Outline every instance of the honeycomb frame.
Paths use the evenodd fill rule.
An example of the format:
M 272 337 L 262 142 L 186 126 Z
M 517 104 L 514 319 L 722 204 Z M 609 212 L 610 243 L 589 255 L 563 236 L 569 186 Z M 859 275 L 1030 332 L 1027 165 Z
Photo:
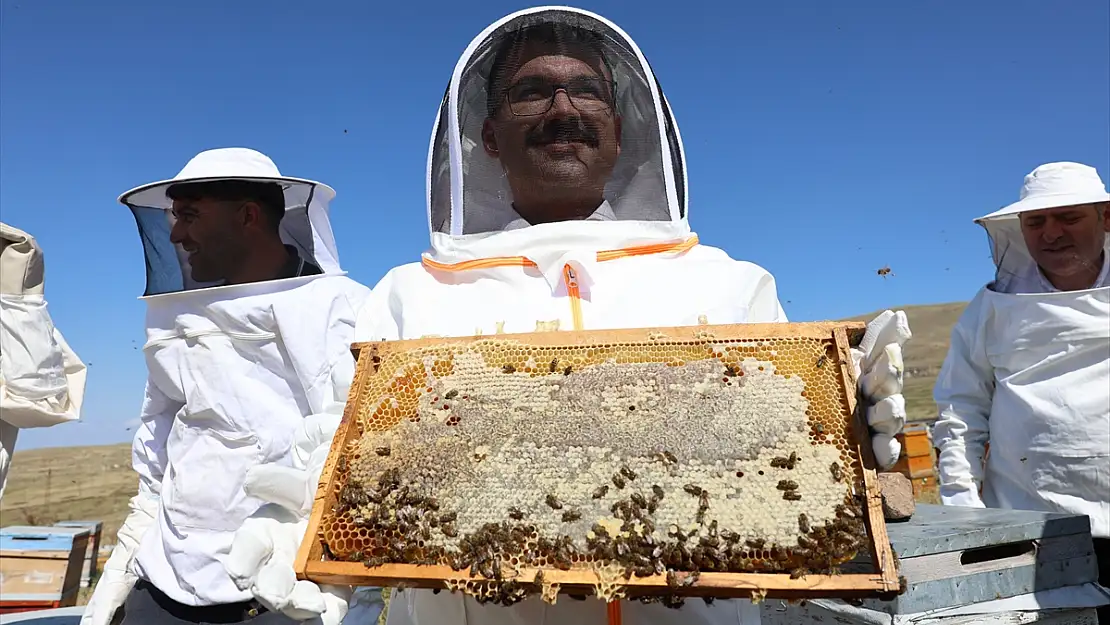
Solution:
M 765 597 L 789 599 L 828 597 L 851 598 L 888 597 L 901 591 L 895 559 L 886 532 L 868 429 L 857 409 L 856 383 L 850 364 L 849 347 L 858 345 L 865 327 L 862 323 L 827 323 L 748 324 L 516 334 L 361 343 L 351 346 L 358 363 L 346 408 L 323 471 L 306 533 L 297 557 L 297 577 L 320 583 L 457 590 L 495 601 L 508 594 L 518 600 L 534 593 L 553 603 L 558 595 L 596 595 L 602 599 L 637 598 L 646 601 L 680 602 L 685 597 L 750 598 L 755 602 Z M 448 566 L 441 557 L 438 563 L 360 562 L 362 552 L 341 554 L 328 543 L 337 540 L 334 528 L 345 508 L 343 492 L 352 472 L 350 457 L 357 457 L 373 399 L 367 391 L 382 385 L 372 381 L 400 356 L 438 349 L 471 350 L 492 342 L 517 345 L 534 354 L 573 354 L 566 375 L 577 364 L 585 369 L 604 363 L 589 358 L 607 354 L 608 347 L 688 350 L 723 345 L 774 345 L 786 341 L 819 341 L 825 352 L 809 366 L 831 372 L 837 384 L 824 390 L 824 401 L 835 403 L 844 436 L 839 445 L 847 487 L 846 503 L 855 502 L 853 518 L 858 518 L 867 537 L 858 544 L 870 558 L 841 557 L 836 564 L 849 565 L 852 572 L 841 573 L 836 566 L 818 573 L 800 569 L 787 570 L 773 563 L 765 570 L 740 572 L 686 571 L 668 566 L 666 573 L 615 571 L 613 562 L 589 568 L 589 557 L 572 565 L 556 566 L 546 559 L 501 564 L 494 582 L 475 567 Z M 520 371 L 507 364 L 503 373 L 535 375 L 563 373 L 562 362 L 549 366 L 529 360 Z M 810 441 L 821 434 L 821 426 L 811 422 Z M 795 365 L 793 376 L 806 377 Z M 825 534 L 808 534 L 812 540 Z

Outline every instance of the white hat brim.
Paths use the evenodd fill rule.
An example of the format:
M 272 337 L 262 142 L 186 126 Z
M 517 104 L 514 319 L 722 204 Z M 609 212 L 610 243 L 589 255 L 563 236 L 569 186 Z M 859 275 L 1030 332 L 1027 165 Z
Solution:
M 997 211 L 975 219 L 976 223 L 997 219 L 1013 217 L 1025 212 L 1082 205 L 1095 203 L 1110 202 L 1110 193 L 1104 192 L 1097 192 L 1093 193 L 1081 193 L 1047 194 L 1028 197 L 1013 203 Z
M 125 192 L 119 196 L 118 201 L 125 205 L 167 209 L 171 207 L 171 202 L 166 195 L 166 189 L 171 186 L 181 184 L 219 181 L 226 180 L 241 180 L 245 181 L 277 183 L 286 188 L 294 186 L 304 186 L 314 188 L 324 193 L 328 197 L 322 198 L 329 201 L 335 197 L 335 190 L 323 183 L 307 179 L 286 177 L 214 176 L 214 177 L 168 179 L 139 186 Z M 293 198 L 286 194 L 287 210 L 294 207 L 303 206 L 304 200 Z

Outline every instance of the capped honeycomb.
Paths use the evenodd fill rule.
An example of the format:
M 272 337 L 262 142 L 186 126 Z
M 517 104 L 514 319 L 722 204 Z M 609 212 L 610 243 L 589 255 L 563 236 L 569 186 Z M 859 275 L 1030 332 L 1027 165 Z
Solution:
M 423 342 L 421 348 L 375 350 L 373 370 L 357 390 L 357 436 L 349 439 L 336 466 L 334 507 L 324 516 L 320 531 L 331 557 L 376 567 L 390 563 L 446 565 L 458 573 L 444 585 L 486 601 L 511 604 L 535 593 L 554 603 L 559 587 L 543 580 L 543 570 L 589 570 L 598 574 L 594 592 L 602 599 L 623 598 L 629 578 L 660 575 L 676 590 L 693 584 L 705 572 L 808 574 L 833 572 L 869 544 L 861 507 L 862 475 L 854 444 L 836 347 L 829 338 L 718 339 L 706 331 L 694 338 L 674 339 L 652 334 L 647 340 L 578 345 L 530 344 L 526 339 L 500 336 L 463 341 Z M 681 597 L 644 597 L 677 607 Z M 532 578 L 521 578 L 521 569 L 542 569 Z

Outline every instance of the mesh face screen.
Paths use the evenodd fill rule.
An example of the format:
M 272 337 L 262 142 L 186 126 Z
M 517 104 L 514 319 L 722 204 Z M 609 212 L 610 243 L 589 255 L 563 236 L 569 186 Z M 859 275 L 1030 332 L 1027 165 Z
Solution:
M 357 400 L 360 437 L 350 441 L 338 468 L 337 508 L 324 516 L 323 537 L 333 556 L 377 566 L 385 563 L 438 564 L 490 578 L 491 582 L 458 580 L 457 587 L 485 601 L 512 602 L 533 591 L 554 597 L 552 589 L 494 582 L 528 567 L 594 570 L 603 581 L 596 591 L 620 594 L 624 576 L 660 575 L 694 571 L 783 573 L 830 572 L 869 544 L 858 499 L 862 484 L 833 341 L 807 338 L 722 340 L 708 339 L 670 340 L 561 346 L 531 345 L 507 339 L 483 339 L 384 353 L 377 372 L 361 383 Z
M 440 112 L 431 165 L 431 222 L 435 231 L 452 234 L 495 232 L 541 222 L 588 218 L 656 221 L 682 218 L 685 203 L 680 154 L 664 158 L 664 141 L 671 152 L 678 149 L 677 134 L 654 79 L 628 42 L 599 22 L 574 14 L 556 11 L 529 16 L 505 26 L 477 45 L 458 82 L 458 107 L 452 111 L 450 98 L 445 98 Z M 453 174 L 451 160 L 452 121 L 457 121 L 458 163 Z M 452 214 L 452 183 L 462 186 L 461 208 Z M 678 192 L 668 193 L 664 167 L 668 168 Z

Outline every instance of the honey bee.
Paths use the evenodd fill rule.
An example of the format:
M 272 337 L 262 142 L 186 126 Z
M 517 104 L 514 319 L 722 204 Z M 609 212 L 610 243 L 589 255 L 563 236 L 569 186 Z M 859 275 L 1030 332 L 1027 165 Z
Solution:
M 779 481 L 776 488 L 783 491 L 790 491 L 798 489 L 798 484 L 792 480 L 788 480 L 784 479 Z
M 843 473 L 840 466 L 837 462 L 833 462 L 830 466 L 830 470 L 833 478 L 836 482 L 841 482 L 843 478 Z
M 336 467 L 337 472 L 346 472 L 348 468 L 348 460 L 346 456 L 340 456 L 337 462 Z
M 686 484 L 683 488 L 685 492 L 691 495 L 696 497 L 700 497 L 704 491 L 699 486 L 692 484 Z
M 820 369 L 827 363 L 828 359 L 828 355 L 822 354 L 816 362 L 816 368 Z
M 641 508 L 647 508 L 647 500 L 639 493 L 634 493 L 630 496 L 630 500 L 637 506 Z
M 896 274 L 893 274 L 891 269 L 889 265 L 885 265 L 885 266 L 877 270 L 877 275 L 881 276 L 885 278 L 889 276 L 893 277 Z
M 792 490 L 788 490 L 783 493 L 783 499 L 789 501 L 800 501 L 803 497 L 796 491 Z
M 568 365 L 568 366 L 564 368 L 563 373 L 564 376 L 568 376 L 571 374 L 572 370 L 572 366 Z
M 637 474 L 630 468 L 626 466 L 622 466 L 619 472 L 630 480 L 634 480 L 637 478 Z
M 649 514 L 655 514 L 658 506 L 657 500 L 653 498 L 647 502 L 646 508 Z
M 551 508 L 555 510 L 562 509 L 563 505 L 554 494 L 548 494 L 545 499 L 545 503 Z
M 444 396 L 445 399 L 449 400 L 453 399 L 458 396 L 459 392 L 459 391 L 455 389 L 451 389 L 453 390 L 448 391 Z
M 519 520 L 523 519 L 524 515 L 522 511 L 515 507 L 510 507 L 508 510 L 508 516 L 514 520 Z
M 555 373 L 557 369 L 558 362 L 558 358 L 553 358 L 550 363 L 549 366 L 549 373 Z
M 623 489 L 625 487 L 626 483 L 625 479 L 618 473 L 613 475 L 611 479 L 613 484 L 619 489 Z
M 809 534 L 812 528 L 811 527 L 807 515 L 801 512 L 798 517 L 799 530 L 805 534 Z
M 725 375 L 728 377 L 735 377 L 739 374 L 739 370 L 735 366 L 731 364 L 727 364 L 725 367 Z
M 599 499 L 605 496 L 608 492 L 610 486 L 604 484 L 595 489 L 592 495 L 592 499 Z
M 677 459 L 674 454 L 668 451 L 664 450 L 661 454 L 666 463 L 673 464 L 677 464 Z
M 441 524 L 446 524 L 454 522 L 457 518 L 457 513 L 453 511 L 440 515 L 439 520 Z
M 440 526 L 440 530 L 446 537 L 454 538 L 458 536 L 457 530 L 453 524 L 448 523 Z
M 807 575 L 807 571 L 802 568 L 797 568 L 792 571 L 790 575 L 790 579 L 799 579 Z
M 382 446 L 375 449 L 375 453 L 379 456 L 385 457 L 391 455 L 391 448 L 387 446 Z
M 661 486 L 657 485 L 652 485 L 653 498 L 657 501 L 662 501 L 664 497 L 664 491 Z
M 562 515 L 562 522 L 573 522 L 581 519 L 581 513 L 576 510 L 567 510 Z
M 515 366 L 511 364 L 505 364 L 502 368 L 503 373 L 510 374 L 515 372 L 516 370 Z

